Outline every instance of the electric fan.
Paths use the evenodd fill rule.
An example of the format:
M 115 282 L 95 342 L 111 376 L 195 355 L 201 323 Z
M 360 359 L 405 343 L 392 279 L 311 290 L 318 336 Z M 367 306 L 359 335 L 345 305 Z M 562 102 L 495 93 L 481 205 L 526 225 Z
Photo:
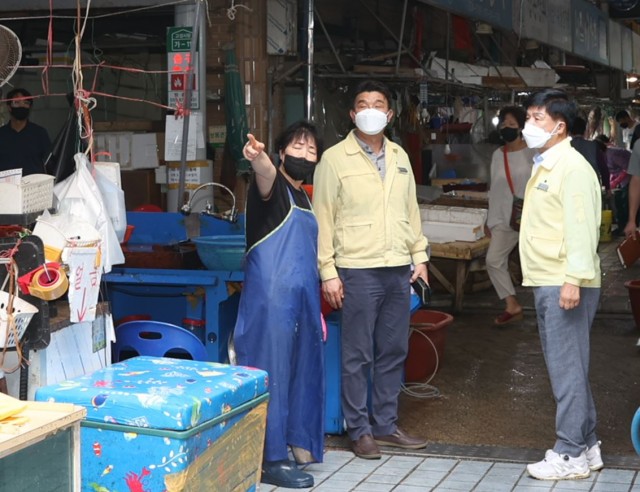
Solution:
M 22 47 L 19 39 L 15 33 L 6 26 L 0 25 L 0 87 L 4 86 L 14 74 L 19 67 L 22 55 Z

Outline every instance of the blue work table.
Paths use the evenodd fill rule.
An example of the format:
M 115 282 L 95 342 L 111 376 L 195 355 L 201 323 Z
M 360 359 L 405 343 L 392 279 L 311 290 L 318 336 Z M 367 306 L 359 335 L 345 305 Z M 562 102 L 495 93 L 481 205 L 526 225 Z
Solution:
M 205 345 L 211 362 L 228 362 L 228 341 L 234 327 L 239 295 L 233 293 L 229 283 L 243 281 L 244 275 L 242 271 L 193 270 L 115 267 L 102 278 L 115 322 L 129 316 L 148 316 L 154 320 L 166 322 L 181 326 L 184 318 L 206 320 L 205 335 Z M 237 223 L 232 224 L 205 216 L 195 214 L 188 218 L 178 213 L 127 212 L 127 223 L 135 227 L 127 244 L 134 245 L 156 244 L 163 245 L 177 244 L 188 240 L 189 236 L 228 235 L 244 234 L 244 217 L 240 216 Z

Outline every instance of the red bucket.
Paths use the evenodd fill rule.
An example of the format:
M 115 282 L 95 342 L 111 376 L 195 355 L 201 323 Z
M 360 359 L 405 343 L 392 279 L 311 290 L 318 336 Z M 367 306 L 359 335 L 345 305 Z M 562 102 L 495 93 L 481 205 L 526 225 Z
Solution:
M 635 324 L 637 329 L 640 329 L 640 280 L 629 280 L 624 283 L 624 285 L 628 290 L 628 292 L 631 309 L 634 319 Z
M 446 335 L 446 329 L 453 321 L 453 317 L 447 313 L 431 310 L 418 310 L 411 318 L 410 325 L 411 329 L 408 353 L 405 363 L 405 382 L 420 382 L 429 379 L 443 364 Z

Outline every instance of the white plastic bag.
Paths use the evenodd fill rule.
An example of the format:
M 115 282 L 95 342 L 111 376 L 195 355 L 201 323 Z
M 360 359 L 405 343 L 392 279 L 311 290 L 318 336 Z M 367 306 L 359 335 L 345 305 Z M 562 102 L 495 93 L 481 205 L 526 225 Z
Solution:
M 96 169 L 95 180 L 101 192 L 108 215 L 111 221 L 119 243 L 123 242 L 127 224 L 126 215 L 125 198 L 123 190 L 114 183 L 107 177 L 100 170 Z
M 76 171 L 65 180 L 55 185 L 54 193 L 58 199 L 59 214 L 70 216 L 71 221 L 75 218 L 82 219 L 92 225 L 100 234 L 102 241 L 101 265 L 105 273 L 110 272 L 113 265 L 124 263 L 125 259 L 113 226 L 108 214 L 101 191 L 91 174 L 88 167 L 89 163 L 85 154 L 77 153 L 74 157 L 76 165 Z

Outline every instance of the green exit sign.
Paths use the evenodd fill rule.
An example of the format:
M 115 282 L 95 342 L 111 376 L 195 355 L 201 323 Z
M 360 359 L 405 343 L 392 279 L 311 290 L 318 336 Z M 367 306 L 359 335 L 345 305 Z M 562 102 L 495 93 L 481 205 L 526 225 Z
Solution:
M 167 52 L 187 52 L 191 50 L 192 27 L 169 27 L 167 33 Z

